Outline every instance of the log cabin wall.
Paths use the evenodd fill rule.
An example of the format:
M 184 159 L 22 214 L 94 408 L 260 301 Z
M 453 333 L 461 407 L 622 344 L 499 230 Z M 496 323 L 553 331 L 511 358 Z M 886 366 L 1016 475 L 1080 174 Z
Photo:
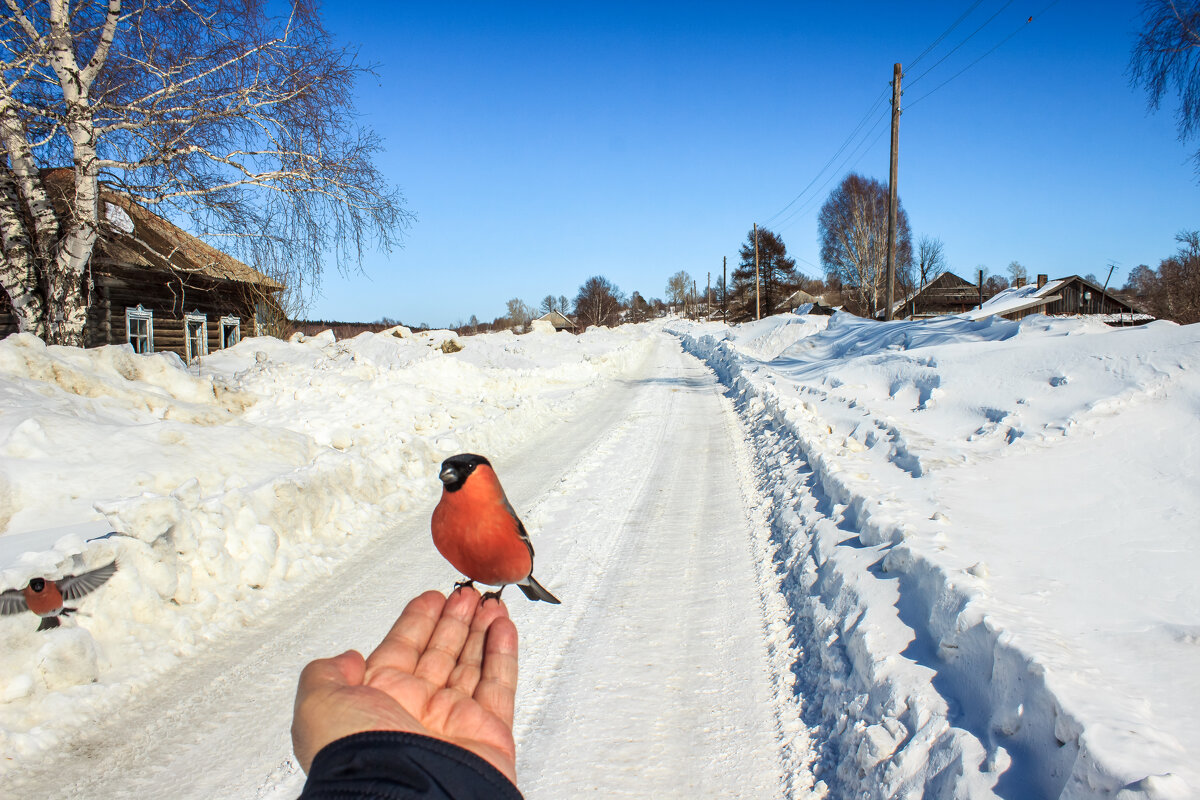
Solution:
M 1090 287 L 1077 279 L 1072 279 L 1053 290 L 1053 294 L 1059 295 L 1060 299 L 1047 304 L 1043 313 L 1050 315 L 1059 315 L 1128 314 L 1135 311 L 1132 307 L 1101 291 Z M 1083 297 L 1090 292 L 1090 298 Z
M 978 286 L 969 282 L 954 274 L 947 272 L 928 283 L 925 287 L 906 303 L 899 313 L 916 318 L 921 318 L 967 312 L 980 304 Z M 996 293 L 985 289 L 984 300 L 990 299 Z
M 240 324 L 240 337 L 245 338 L 257 335 L 253 302 L 245 288 L 233 282 L 219 281 L 202 276 L 124 268 L 117 265 L 105 265 L 103 272 L 95 281 L 105 308 L 98 310 L 92 308 L 99 324 L 89 325 L 97 330 L 98 343 L 120 344 L 127 342 L 126 309 L 140 307 L 153 314 L 153 348 L 155 352 L 171 351 L 186 359 L 185 328 L 185 315 L 195 313 L 205 315 L 209 353 L 221 349 L 221 318 L 236 317 Z M 111 321 L 106 325 L 99 321 L 104 315 Z
M 185 359 L 184 316 L 193 312 L 204 314 L 206 318 L 208 353 L 221 349 L 221 318 L 236 317 L 240 324 L 240 338 L 258 336 L 255 314 L 254 292 L 248 287 L 232 281 L 222 281 L 197 275 L 180 275 L 137 267 L 104 264 L 94 266 L 90 293 L 84 347 L 127 343 L 126 309 L 140 306 L 153 314 L 153 352 L 173 351 Z M 19 331 L 6 294 L 0 291 L 0 339 Z

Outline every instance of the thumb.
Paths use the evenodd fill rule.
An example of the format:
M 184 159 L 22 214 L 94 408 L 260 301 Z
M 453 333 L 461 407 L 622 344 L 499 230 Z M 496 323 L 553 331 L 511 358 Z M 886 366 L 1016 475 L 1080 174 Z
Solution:
M 327 691 L 347 686 L 357 686 L 362 684 L 365 675 L 366 663 L 364 657 L 356 650 L 350 650 L 331 658 L 314 660 L 305 667 L 300 676 L 296 702 L 312 692 L 323 690 Z
M 365 673 L 365 661 L 362 655 L 356 651 L 351 650 L 332 658 L 315 660 L 309 663 L 301 673 L 293 710 L 292 736 L 293 748 L 302 769 L 307 773 L 316 754 L 320 748 L 338 736 L 330 737 L 325 729 L 327 725 L 326 714 L 321 710 L 342 688 L 361 686 Z

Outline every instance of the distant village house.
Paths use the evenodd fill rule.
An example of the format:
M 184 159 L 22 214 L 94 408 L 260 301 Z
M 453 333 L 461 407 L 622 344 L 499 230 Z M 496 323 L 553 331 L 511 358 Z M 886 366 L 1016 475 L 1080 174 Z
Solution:
M 981 301 L 989 299 L 994 293 L 984 288 L 982 299 L 979 285 L 968 281 L 951 272 L 947 271 L 940 274 L 897 302 L 893 306 L 893 317 L 899 319 L 925 319 L 943 315 L 964 313 L 979 306 Z M 877 318 L 884 318 L 884 308 L 875 313 Z
M 241 338 L 263 334 L 263 321 L 278 312 L 273 294 L 284 288 L 280 283 L 211 246 L 108 187 L 101 186 L 102 228 L 86 274 L 88 314 L 84 337 L 85 347 L 129 343 L 137 353 L 171 351 L 188 361 L 237 343 Z M 58 195 L 55 205 L 64 214 L 73 178 L 69 169 L 49 172 L 45 180 Z M 0 293 L 0 338 L 19 330 L 6 296 Z
M 567 330 L 573 333 L 576 328 L 576 324 L 563 314 L 558 311 L 551 311 L 538 318 L 539 321 L 546 321 L 553 325 L 555 331 Z
M 972 314 L 980 319 L 992 315 L 1015 320 L 1034 314 L 1054 316 L 1091 316 L 1114 326 L 1143 324 L 1154 320 L 1153 316 L 1144 312 L 1113 292 L 1077 275 L 1069 276 L 1051 281 L 1046 274 L 1040 274 L 1036 283 L 1004 290 Z

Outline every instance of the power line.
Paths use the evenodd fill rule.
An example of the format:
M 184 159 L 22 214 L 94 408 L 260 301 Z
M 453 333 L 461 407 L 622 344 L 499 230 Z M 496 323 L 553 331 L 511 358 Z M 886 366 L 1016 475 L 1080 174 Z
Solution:
M 822 192 L 836 176 L 846 169 L 855 167 L 888 130 L 886 126 L 881 127 L 887 116 L 880 114 L 873 124 L 863 132 L 864 127 L 876 112 L 879 105 L 888 99 L 885 92 L 876 98 L 867 111 L 831 156 L 802 190 L 783 207 L 766 219 L 766 224 L 774 224 L 777 230 L 781 230 L 795 219 L 802 218 L 815 209 Z M 987 51 L 930 91 L 906 106 L 906 111 L 958 77 L 1009 41 L 1031 22 L 1057 4 L 1058 0 L 1053 0 L 1048 5 Z M 909 82 L 908 89 L 928 75 L 994 21 L 1012 4 L 1013 0 L 1007 0 L 1001 7 L 933 64 Z M 983 0 L 976 0 L 909 63 L 908 69 L 912 69 L 934 50 L 980 6 Z M 847 149 L 851 148 L 845 159 L 817 188 L 813 195 L 800 202 Z M 880 129 L 878 134 L 863 146 L 876 129 Z M 800 206 L 786 213 L 799 202 Z M 850 147 L 857 138 L 858 144 Z
M 764 221 L 764 225 L 772 222 L 785 212 L 805 195 L 832 163 L 844 152 L 846 148 L 870 118 L 877 108 L 886 98 L 886 93 L 882 93 L 870 107 L 867 112 L 836 151 L 814 176 L 806 186 L 787 204 Z
M 999 9 L 981 25 L 930 67 L 908 83 L 910 88 L 936 68 L 960 48 L 986 27 L 1011 5 L 1014 0 L 1007 0 L 1003 6 Z
M 803 198 L 829 168 L 845 151 L 859 134 L 865 124 L 869 121 L 879 105 L 887 101 L 888 94 L 886 90 L 880 94 L 833 154 L 817 172 L 804 188 L 785 205 L 776 212 L 765 219 L 764 224 L 772 224 Z M 952 32 L 981 4 L 983 0 L 976 0 L 961 15 L 926 47 L 909 65 L 910 69 L 932 51 Z M 828 179 L 818 190 L 818 192 L 829 183 Z M 786 218 L 784 222 L 796 215 L 794 213 Z M 966 40 L 958 44 L 959 48 Z
M 940 35 L 931 43 L 914 59 L 907 62 L 907 68 L 912 69 L 930 52 L 939 44 L 962 22 L 979 6 L 982 0 L 977 0 L 973 4 Z
M 775 226 L 780 230 L 793 219 L 805 216 L 814 209 L 821 198 L 821 193 L 832 180 L 847 169 L 855 166 L 878 141 L 888 128 L 882 125 L 887 119 L 887 112 L 880 114 L 874 125 L 865 132 L 858 144 L 841 164 L 837 170 L 832 173 L 817 190 L 817 193 L 789 215 L 778 222 Z M 864 149 L 867 138 L 878 129 L 881 131 Z
M 1031 24 L 1035 18 L 1039 18 L 1060 1 L 1053 0 L 1036 14 L 1031 16 L 1011 33 L 987 51 L 930 91 L 919 97 L 907 105 L 906 109 L 910 110 L 914 106 L 934 93 L 967 71 L 1017 35 Z

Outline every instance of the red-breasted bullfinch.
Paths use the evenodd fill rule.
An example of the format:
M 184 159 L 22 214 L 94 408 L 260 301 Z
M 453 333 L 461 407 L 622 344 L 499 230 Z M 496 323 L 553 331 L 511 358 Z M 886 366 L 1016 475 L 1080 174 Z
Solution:
M 459 454 L 446 459 L 441 466 L 439 477 L 443 484 L 443 493 L 431 519 L 433 541 L 439 552 L 468 579 L 462 586 L 477 582 L 501 588 L 484 596 L 498 597 L 507 584 L 516 584 L 529 599 L 558 604 L 558 600 L 532 577 L 534 551 L 525 528 L 507 498 L 495 472 L 487 458 L 472 454 Z
M 42 617 L 37 631 L 41 631 L 59 627 L 60 617 L 76 612 L 76 608 L 65 607 L 65 601 L 81 598 L 105 583 L 119 569 L 116 560 L 108 564 L 78 575 L 69 575 L 55 581 L 39 577 L 31 580 L 26 588 L 20 590 L 12 589 L 0 593 L 0 615 L 16 614 L 28 610 Z

